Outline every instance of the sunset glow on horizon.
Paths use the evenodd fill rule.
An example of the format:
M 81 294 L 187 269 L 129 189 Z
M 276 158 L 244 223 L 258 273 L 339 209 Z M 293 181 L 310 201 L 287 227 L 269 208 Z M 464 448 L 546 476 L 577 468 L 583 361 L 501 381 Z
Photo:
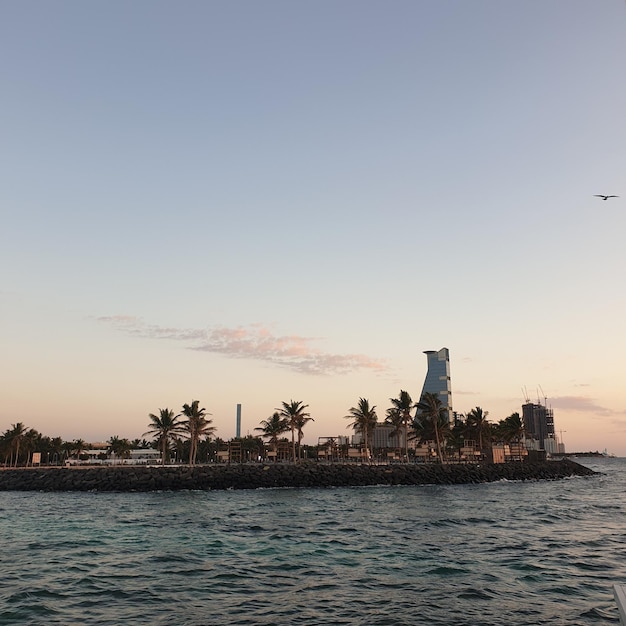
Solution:
M 316 444 L 318 437 L 351 434 L 345 417 L 361 396 L 377 407 L 379 422 L 402 388 L 417 402 L 428 366 L 423 351 L 449 347 L 454 410 L 463 414 L 480 405 L 494 423 L 521 409 L 525 399 L 544 402 L 554 410 L 555 430 L 569 452 L 603 450 L 626 457 L 624 236 L 626 229 L 626 7 L 622 0 L 500 3 L 493 0 L 290 2 L 99 2 L 5 2 L 0 30 L 0 64 L 4 79 L 0 213 L 2 392 L 0 396 L 0 431 L 19 421 L 49 436 L 102 442 L 113 436 L 137 438 L 148 429 L 148 414 L 199 400 L 224 440 L 235 435 L 236 404 L 242 404 L 242 434 L 250 433 L 285 400 L 303 400 L 314 420 L 305 427 L 305 443 Z

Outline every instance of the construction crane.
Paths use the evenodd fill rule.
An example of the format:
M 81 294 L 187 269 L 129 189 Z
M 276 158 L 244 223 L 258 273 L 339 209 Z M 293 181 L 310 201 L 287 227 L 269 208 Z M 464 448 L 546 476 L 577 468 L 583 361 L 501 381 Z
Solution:
M 540 384 L 539 387 L 539 388 L 544 399 L 544 406 L 547 407 L 547 397 L 544 392 Z

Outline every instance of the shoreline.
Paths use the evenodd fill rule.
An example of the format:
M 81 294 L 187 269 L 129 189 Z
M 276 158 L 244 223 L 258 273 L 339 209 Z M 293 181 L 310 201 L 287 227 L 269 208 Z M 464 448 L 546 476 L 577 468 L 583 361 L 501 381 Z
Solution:
M 81 467 L 4 468 L 0 473 L 0 491 L 33 491 L 56 492 L 78 491 L 109 492 L 140 492 L 194 490 L 237 490 L 286 487 L 299 488 L 347 487 L 385 485 L 438 485 L 477 484 L 504 480 L 519 481 L 556 480 L 574 476 L 591 476 L 599 473 L 568 459 L 530 463 L 423 465 L 411 464 L 377 465 L 306 462 L 295 464 L 244 464 L 180 466 L 133 466 L 129 465 Z

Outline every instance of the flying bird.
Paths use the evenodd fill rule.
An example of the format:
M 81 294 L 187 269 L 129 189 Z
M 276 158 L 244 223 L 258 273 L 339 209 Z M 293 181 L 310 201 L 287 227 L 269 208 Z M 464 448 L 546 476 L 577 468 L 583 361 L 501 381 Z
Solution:
M 616 198 L 620 196 L 615 195 L 605 195 L 595 194 L 595 197 L 598 197 L 605 201 L 609 198 Z

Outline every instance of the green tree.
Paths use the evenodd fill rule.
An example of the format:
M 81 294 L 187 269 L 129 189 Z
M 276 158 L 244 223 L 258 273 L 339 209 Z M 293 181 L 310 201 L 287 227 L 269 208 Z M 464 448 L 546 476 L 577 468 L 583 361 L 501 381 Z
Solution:
M 467 426 L 464 416 L 463 415 L 455 416 L 454 423 L 449 430 L 448 442 L 451 450 L 455 452 L 459 460 L 461 459 L 461 450 L 464 445 L 466 436 Z
M 40 433 L 36 430 L 31 428 L 25 431 L 21 446 L 22 454 L 24 461 L 27 465 L 31 463 L 32 459 L 32 453 L 37 450 L 42 437 Z
M 282 408 L 275 409 L 281 417 L 286 418 L 292 435 L 292 457 L 295 464 L 296 461 L 296 454 L 295 433 L 304 418 L 311 416 L 306 410 L 309 406 L 300 401 L 289 400 L 291 402 L 282 402 Z
M 182 459 L 189 456 L 189 450 L 191 446 L 188 440 L 183 440 L 183 438 L 176 435 L 173 439 L 173 447 L 175 454 L 176 461 L 179 463 L 182 463 Z
M 4 459 L 4 465 L 6 466 L 9 460 L 10 454 L 10 445 L 9 441 L 7 437 L 7 430 L 0 436 L 0 453 Z
M 182 415 L 187 416 L 187 422 L 185 426 L 190 445 L 189 452 L 189 465 L 194 465 L 196 461 L 199 440 L 203 437 L 212 435 L 215 431 L 215 427 L 211 426 L 212 420 L 206 418 L 207 414 L 205 408 L 199 408 L 199 400 L 193 400 L 191 404 L 183 404 Z
M 108 441 L 108 451 L 113 454 L 116 458 L 123 459 L 129 459 L 131 450 L 132 449 L 130 441 L 126 438 L 121 438 L 117 436 L 112 436 Z
M 72 440 L 72 451 L 75 455 L 77 460 L 80 460 L 81 455 L 89 448 L 88 444 L 84 440 L 80 439 Z
M 431 426 L 433 430 L 437 449 L 437 455 L 440 462 L 443 463 L 443 458 L 440 432 L 442 423 L 448 423 L 448 412 L 436 394 L 428 392 L 425 392 L 417 406 L 417 413 L 415 421 L 423 426 L 425 423 Z
M 55 464 L 62 464 L 64 457 L 63 439 L 60 437 L 55 437 L 50 440 L 50 451 L 51 461 Z
M 33 442 L 33 452 L 41 452 L 41 464 L 49 464 L 51 449 L 51 438 L 37 433 L 37 434 Z M 31 460 L 32 462 L 32 455 Z
M 411 396 L 407 391 L 401 390 L 399 396 L 396 398 L 390 398 L 390 402 L 392 403 L 392 407 L 388 410 L 387 415 L 397 413 L 399 417 L 395 418 L 399 420 L 403 427 L 405 436 L 405 460 L 408 460 L 408 429 L 412 419 L 411 416 L 411 411 L 417 407 L 417 404 L 413 402 Z
M 242 462 L 253 461 L 257 461 L 263 454 L 264 448 L 264 444 L 261 438 L 259 437 L 247 434 L 243 437 L 238 439 L 236 438 L 232 441 L 237 441 L 241 444 Z
M 17 467 L 20 453 L 20 448 L 28 432 L 28 428 L 21 422 L 12 425 L 10 429 L 5 434 L 6 437 L 9 443 L 9 448 L 11 452 L 11 464 Z
M 356 407 L 350 407 L 348 415 L 344 417 L 353 421 L 347 427 L 352 427 L 354 431 L 362 435 L 366 449 L 371 451 L 371 441 L 377 422 L 376 406 L 369 406 L 369 400 L 361 397 L 358 402 Z
M 13 461 L 12 454 L 13 450 L 10 435 L 10 429 L 7 429 L 0 438 L 0 450 L 4 459 L 4 466 L 11 465 Z
M 63 452 L 62 459 L 64 460 L 68 459 L 72 456 L 73 452 L 73 442 L 71 441 L 63 441 L 62 446 Z
M 522 419 L 519 414 L 519 413 L 515 412 L 499 422 L 499 431 L 503 439 L 508 443 L 513 442 L 519 443 L 524 439 L 525 431 Z
M 401 453 L 401 435 L 405 433 L 404 415 L 399 410 L 392 406 L 391 408 L 387 409 L 385 423 L 393 427 L 389 437 L 392 437 L 396 440 L 397 444 L 396 448 L 399 456 Z
M 295 423 L 295 427 L 297 435 L 298 453 L 298 458 L 301 459 L 302 457 L 302 447 L 301 443 L 303 438 L 303 429 L 305 425 L 309 422 L 315 420 L 309 415 L 304 415 L 300 414 L 302 415 L 297 415 L 294 419 Z
M 272 451 L 276 452 L 279 436 L 290 430 L 288 419 L 284 417 L 276 410 L 267 420 L 262 420 L 259 427 L 255 428 L 255 430 L 261 432 L 261 437 L 267 439 Z
M 164 465 L 170 463 L 170 453 L 172 444 L 177 436 L 185 430 L 185 426 L 179 421 L 180 415 L 175 415 L 174 411 L 167 408 L 163 409 L 159 409 L 158 415 L 150 413 L 148 417 L 150 418 L 149 430 L 142 434 L 142 437 L 148 435 L 152 435 L 157 445 L 161 452 L 162 462 Z
M 479 449 L 482 453 L 484 445 L 484 440 L 489 438 L 490 424 L 487 419 L 489 413 L 480 407 L 476 407 L 467 413 L 466 420 L 468 427 L 473 434 L 474 432 L 479 444 Z

